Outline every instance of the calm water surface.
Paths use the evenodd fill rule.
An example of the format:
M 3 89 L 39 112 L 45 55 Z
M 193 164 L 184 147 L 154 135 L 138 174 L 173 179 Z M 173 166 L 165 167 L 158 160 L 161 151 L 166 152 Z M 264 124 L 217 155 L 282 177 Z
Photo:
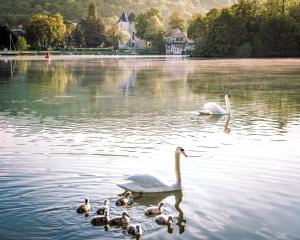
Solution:
M 138 173 L 152 173 L 171 183 L 175 181 L 174 164 L 174 151 L 177 146 L 184 147 L 189 157 L 181 160 L 183 192 L 137 196 L 133 205 L 127 208 L 133 222 L 141 222 L 144 232 L 143 239 L 206 239 L 211 240 L 256 239 L 300 239 L 300 143 L 300 59 L 240 60 L 199 60 L 154 58 L 150 59 L 90 59 L 59 59 L 48 62 L 41 60 L 0 60 L 0 239 L 133 239 L 118 229 L 112 228 L 107 231 L 100 227 L 94 227 L 89 223 L 98 204 L 108 197 L 112 203 L 111 215 L 119 214 L 123 209 L 114 206 L 115 197 L 123 192 L 116 184 L 124 181 L 127 176 Z M 214 101 L 224 105 L 224 95 L 227 91 L 231 93 L 232 115 L 230 119 L 193 116 L 191 112 L 200 109 L 205 102 Z M 166 211 L 176 218 L 173 231 L 169 233 L 167 228 L 155 224 L 154 220 L 143 215 L 144 208 L 162 200 L 166 201 Z M 88 218 L 75 213 L 77 206 L 81 204 L 85 196 L 89 196 L 93 210 Z

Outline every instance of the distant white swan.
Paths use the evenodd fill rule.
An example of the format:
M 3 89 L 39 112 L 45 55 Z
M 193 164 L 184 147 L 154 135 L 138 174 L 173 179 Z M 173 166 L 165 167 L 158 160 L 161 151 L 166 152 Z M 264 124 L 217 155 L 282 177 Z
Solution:
M 122 184 L 118 184 L 118 186 L 126 190 L 128 190 L 134 192 L 144 193 L 163 192 L 167 192 L 172 191 L 181 190 L 182 186 L 181 185 L 180 159 L 180 154 L 183 154 L 186 158 L 187 156 L 183 148 L 179 147 L 177 147 L 175 153 L 175 168 L 176 180 L 177 180 L 175 184 L 169 185 L 166 184 L 157 178 L 153 176 L 149 175 L 134 175 L 127 178 L 132 182 Z
M 227 110 L 224 109 L 219 105 L 214 102 L 210 102 L 206 103 L 203 107 L 199 112 L 200 115 L 230 115 L 231 111 L 230 101 L 229 100 L 230 96 L 231 95 L 227 94 L 225 96 L 225 101 Z

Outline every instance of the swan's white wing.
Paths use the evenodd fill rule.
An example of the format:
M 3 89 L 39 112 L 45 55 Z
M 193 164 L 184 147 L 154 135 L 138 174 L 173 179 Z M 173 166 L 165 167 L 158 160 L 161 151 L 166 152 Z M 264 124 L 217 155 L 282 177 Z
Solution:
M 179 186 L 175 184 L 170 186 L 150 187 L 150 188 L 147 187 L 145 188 L 138 185 L 134 182 L 130 182 L 128 183 L 120 184 L 116 184 L 120 187 L 126 190 L 128 190 L 132 192 L 143 193 L 153 193 L 164 192 L 168 192 L 173 191 L 180 190 L 180 188 Z
M 153 176 L 147 174 L 143 175 L 133 175 L 127 178 L 131 181 L 143 188 L 151 188 L 162 187 L 169 186 L 167 185 L 157 178 Z
M 141 187 L 133 182 L 128 182 L 130 183 L 117 184 L 117 185 L 125 190 L 128 190 L 132 192 L 145 192 L 145 189 Z
M 207 114 L 226 114 L 227 112 L 219 105 L 214 102 L 208 102 L 210 103 L 206 103 L 203 107 L 203 109 L 199 112 L 207 112 Z

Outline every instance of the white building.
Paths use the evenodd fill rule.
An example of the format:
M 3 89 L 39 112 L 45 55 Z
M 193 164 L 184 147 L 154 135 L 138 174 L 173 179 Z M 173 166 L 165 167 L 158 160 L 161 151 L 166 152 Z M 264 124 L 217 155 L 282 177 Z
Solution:
M 134 48 L 132 49 L 139 48 L 145 48 L 146 46 L 146 42 L 136 37 L 136 33 L 135 24 L 134 22 L 136 17 L 134 13 L 132 13 L 127 17 L 126 13 L 124 12 L 123 12 L 118 21 L 120 28 L 124 31 L 128 32 L 129 36 L 130 36 L 129 41 L 125 44 L 119 43 L 119 48 Z
M 191 51 L 193 47 L 194 43 L 193 42 L 188 40 L 187 35 L 180 30 L 181 29 L 175 28 L 177 29 L 171 29 L 169 33 L 166 36 L 166 54 L 169 55 L 180 55 L 186 53 L 186 51 Z

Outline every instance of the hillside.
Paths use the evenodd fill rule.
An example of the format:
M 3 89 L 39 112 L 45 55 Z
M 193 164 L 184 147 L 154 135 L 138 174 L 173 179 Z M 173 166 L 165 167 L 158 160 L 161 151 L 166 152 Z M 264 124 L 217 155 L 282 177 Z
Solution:
M 59 13 L 64 16 L 64 18 L 71 20 L 77 20 L 86 15 L 89 2 L 88 0 L 11 0 L 7 1 L 0 1 L 0 23 L 4 24 L 8 24 L 12 26 L 25 23 L 29 16 L 38 13 L 48 14 Z M 124 10 L 128 12 L 131 11 L 139 13 L 148 8 L 152 7 L 156 7 L 160 9 L 164 16 L 168 16 L 169 13 L 175 10 L 179 10 L 187 17 L 191 16 L 192 13 L 204 13 L 214 7 L 228 6 L 228 5 L 232 4 L 232 0 L 176 0 L 178 1 L 170 0 L 94 0 L 97 3 L 99 15 L 104 17 L 119 16 L 122 11 Z

